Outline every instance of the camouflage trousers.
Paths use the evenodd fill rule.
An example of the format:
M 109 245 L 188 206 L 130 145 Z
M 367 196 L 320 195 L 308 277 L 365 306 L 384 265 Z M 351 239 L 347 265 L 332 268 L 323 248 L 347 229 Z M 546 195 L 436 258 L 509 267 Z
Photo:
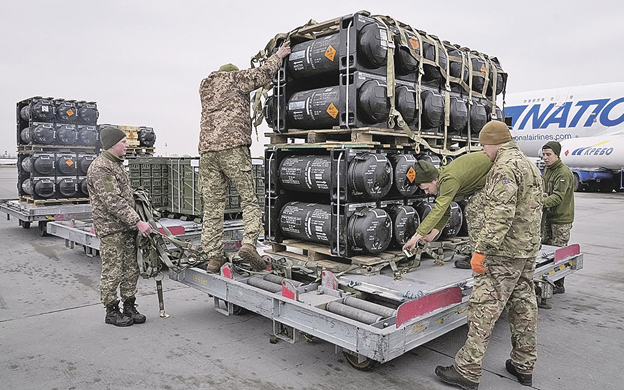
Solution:
M 511 359 L 519 372 L 527 374 L 532 373 L 537 357 L 537 303 L 534 288 L 533 278 L 535 267 L 535 258 L 525 259 L 486 255 L 484 264 L 488 267 L 484 275 L 473 273 L 474 284 L 467 308 L 468 334 L 465 344 L 457 353 L 455 357 L 455 369 L 470 381 L 479 382 L 482 374 L 482 360 L 487 348 L 494 325 L 505 308 L 511 331 L 511 342 L 512 346 Z
M 480 232 L 484 224 L 485 216 L 484 212 L 485 208 L 485 202 L 486 198 L 485 193 L 483 189 L 474 193 L 469 199 L 464 210 L 467 223 L 469 240 L 469 248 L 462 248 L 457 252 L 470 256 L 474 252 L 474 248 L 476 243 L 476 239 Z
M 225 206 L 225 197 L 226 187 L 229 179 L 240 195 L 244 226 L 243 244 L 250 244 L 255 247 L 262 228 L 262 216 L 256 193 L 249 148 L 245 145 L 221 151 L 202 153 L 200 159 L 200 185 L 203 201 L 203 224 L 201 238 L 202 250 L 207 254 L 209 258 L 223 255 L 223 229 Z
M 122 302 L 131 297 L 134 297 L 137 291 L 137 284 L 139 276 L 139 270 L 137 262 L 136 236 L 137 232 L 132 230 L 110 234 L 100 238 L 100 255 L 102 262 L 102 267 L 100 283 L 100 294 L 101 302 L 106 306 L 117 299 L 117 288 L 119 287 Z
M 566 224 L 555 224 L 549 223 L 543 220 L 542 229 L 542 244 L 563 247 L 567 246 L 570 238 L 570 232 L 572 227 L 572 223 Z

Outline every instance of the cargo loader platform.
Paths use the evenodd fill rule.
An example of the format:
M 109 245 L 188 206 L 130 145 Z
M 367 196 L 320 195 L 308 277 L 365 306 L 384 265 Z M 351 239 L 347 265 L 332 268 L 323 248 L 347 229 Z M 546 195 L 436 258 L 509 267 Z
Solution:
M 55 221 L 68 221 L 74 219 L 87 219 L 91 217 L 91 207 L 87 198 L 87 203 L 64 203 L 60 200 L 55 201 L 59 204 L 39 206 L 31 203 L 21 202 L 18 200 L 8 200 L 4 202 L 0 202 L 0 211 L 7 214 L 7 220 L 13 217 L 18 219 L 19 226 L 26 229 L 30 228 L 32 223 L 37 222 L 41 236 L 47 235 L 47 223 Z
M 294 343 L 303 335 L 307 339 L 315 337 L 334 344 L 337 352 L 342 351 L 349 364 L 358 370 L 367 370 L 393 359 L 466 323 L 466 308 L 473 284 L 472 271 L 454 268 L 451 263 L 440 265 L 431 259 L 424 259 L 418 268 L 397 278 L 390 268 L 383 269 L 378 275 L 345 274 L 337 276 L 326 270 L 320 271 L 320 278 L 305 282 L 311 270 L 298 270 L 291 273 L 291 278 L 282 278 L 274 274 L 263 275 L 235 274 L 230 263 L 223 266 L 220 275 L 209 274 L 199 268 L 190 268 L 177 273 L 170 270 L 169 278 L 214 296 L 216 310 L 226 315 L 239 314 L 242 308 L 273 320 L 272 343 L 279 339 Z M 577 244 L 565 248 L 543 247 L 538 256 L 534 281 L 541 286 L 551 285 L 556 280 L 583 268 L 583 257 Z

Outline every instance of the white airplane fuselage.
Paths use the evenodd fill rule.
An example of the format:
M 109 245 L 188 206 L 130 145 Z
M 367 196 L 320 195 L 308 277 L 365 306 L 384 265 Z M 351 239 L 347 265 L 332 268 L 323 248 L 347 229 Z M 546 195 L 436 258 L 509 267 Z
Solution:
M 509 94 L 506 99 L 505 116 L 512 118 L 512 135 L 524 152 L 531 157 L 537 157 L 542 146 L 550 140 L 562 141 L 579 138 L 609 135 L 620 132 L 624 132 L 624 82 L 592 85 L 546 90 L 534 91 Z

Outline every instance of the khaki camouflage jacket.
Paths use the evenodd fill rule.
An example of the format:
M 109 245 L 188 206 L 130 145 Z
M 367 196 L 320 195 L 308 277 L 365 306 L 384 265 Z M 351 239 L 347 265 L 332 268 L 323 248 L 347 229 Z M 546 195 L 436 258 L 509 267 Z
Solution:
M 252 145 L 251 134 L 252 129 L 250 111 L 250 93 L 260 87 L 269 83 L 281 64 L 281 59 L 275 54 L 268 59 L 264 65 L 258 68 L 227 72 L 213 72 L 201 82 L 199 91 L 202 105 L 201 126 L 199 145 L 198 149 L 200 154 L 205 152 L 225 150 L 244 145 Z
M 541 238 L 541 221 L 543 194 L 543 182 L 540 172 L 519 149 L 515 141 L 510 141 L 501 146 L 490 171 L 484 189 L 486 193 L 485 220 L 484 226 L 477 240 L 475 251 L 482 254 L 518 258 L 533 258 L 539 249 Z
M 89 167 L 87 174 L 87 181 L 90 201 L 92 209 L 93 224 L 96 236 L 100 238 L 113 233 L 135 229 L 140 217 L 134 208 L 135 204 L 132 188 L 129 181 L 128 175 L 123 166 L 123 159 L 118 158 L 107 151 L 103 151 L 101 155 L 97 157 Z

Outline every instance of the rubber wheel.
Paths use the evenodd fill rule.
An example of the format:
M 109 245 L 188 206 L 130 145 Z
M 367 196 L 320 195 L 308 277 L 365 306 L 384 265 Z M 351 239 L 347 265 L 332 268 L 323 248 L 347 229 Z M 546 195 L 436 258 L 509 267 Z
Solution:
M 358 362 L 358 356 L 343 351 L 343 354 L 349 365 L 354 368 L 361 371 L 370 371 L 380 363 L 370 358 L 366 358 L 362 363 Z
M 574 179 L 574 186 L 573 188 L 574 192 L 578 192 L 582 191 L 582 187 L 583 187 L 580 181 L 578 174 L 574 173 L 573 175 Z
M 40 221 L 38 224 L 39 230 L 39 234 L 41 237 L 45 237 L 48 236 L 47 229 L 47 223 L 43 221 Z
M 233 312 L 232 310 L 233 315 L 243 315 L 247 313 L 248 311 L 248 310 L 242 307 L 235 305 L 233 305 Z
M 25 221 L 19 221 L 19 225 L 20 224 L 22 228 L 27 229 L 29 229 L 31 226 L 31 222 Z

